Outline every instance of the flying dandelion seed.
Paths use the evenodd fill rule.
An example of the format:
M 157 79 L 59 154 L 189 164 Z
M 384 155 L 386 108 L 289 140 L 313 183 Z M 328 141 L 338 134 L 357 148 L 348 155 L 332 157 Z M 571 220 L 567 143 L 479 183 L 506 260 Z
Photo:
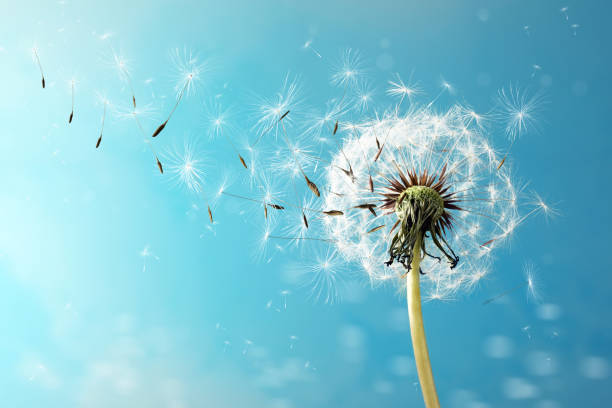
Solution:
M 255 109 L 257 120 L 253 128 L 257 136 L 256 140 L 252 143 L 252 147 L 256 146 L 266 134 L 272 133 L 276 140 L 282 129 L 282 124 L 287 127 L 291 126 L 293 119 L 292 115 L 289 115 L 291 109 L 299 110 L 301 103 L 300 94 L 301 88 L 299 84 L 299 77 L 294 77 L 287 73 L 284 79 L 283 84 L 281 89 L 274 97 L 260 100 Z
M 524 133 L 537 128 L 537 118 L 544 101 L 542 94 L 536 93 L 531 95 L 525 91 L 521 91 L 516 87 L 511 86 L 500 90 L 497 97 L 498 111 L 498 115 L 505 124 L 505 133 L 511 142 L 506 153 L 498 164 L 497 169 L 501 168 L 504 164 L 516 140 L 521 137 Z
M 397 105 L 399 108 L 406 97 L 410 102 L 412 102 L 412 97 L 421 93 L 421 89 L 419 88 L 417 83 L 411 83 L 410 80 L 407 86 L 402 79 L 399 74 L 395 74 L 395 79 L 388 81 L 389 87 L 386 91 L 387 95 L 394 97 L 399 97 L 400 99 Z M 410 78 L 413 76 L 411 74 Z
M 348 272 L 344 261 L 333 248 L 328 247 L 327 249 L 320 251 L 310 260 L 295 266 L 297 274 L 302 286 L 308 288 L 310 298 L 316 301 L 320 301 L 327 304 L 334 304 L 341 300 L 341 293 L 347 281 L 351 276 Z
M 108 99 L 104 96 L 102 95 L 98 95 L 98 99 L 103 105 L 103 112 L 101 122 L 100 133 L 96 143 L 96 149 L 98 149 L 100 145 L 102 140 L 105 122 L 107 109 L 109 103 Z
M 566 21 L 570 20 L 569 19 L 569 17 L 568 13 L 569 7 L 565 6 L 560 9 L 560 13 L 562 14 Z
M 71 124 L 73 119 L 74 113 L 75 93 L 75 86 L 76 80 L 72 78 L 69 82 L 71 90 L 71 110 L 68 121 L 68 124 Z
M 577 34 L 577 32 L 580 27 L 580 25 L 578 24 L 573 24 L 569 27 L 573 30 L 572 31 L 573 36 L 576 36 Z
M 527 292 L 527 298 L 529 299 L 538 300 L 539 298 L 538 289 L 535 278 L 535 274 L 536 270 L 535 266 L 531 263 L 526 263 L 523 268 L 524 272 L 525 278 L 524 282 L 501 293 L 484 301 L 483 305 L 489 304 L 497 300 L 513 293 L 522 288 L 525 288 Z
M 158 169 L 162 175 L 164 172 L 163 167 L 158 155 L 147 137 L 143 124 L 143 119 L 150 119 L 157 113 L 150 103 L 146 105 L 140 105 L 137 107 L 129 106 L 124 108 L 118 107 L 115 113 L 118 118 L 123 119 L 133 119 L 136 124 L 142 138 L 143 143 L 146 145 L 155 159 Z
M 136 98 L 134 89 L 131 77 L 129 61 L 123 56 L 119 54 L 112 50 L 109 65 L 115 69 L 119 75 L 120 79 L 128 85 L 131 95 L 133 108 L 136 109 Z
M 317 57 L 321 59 L 322 57 L 320 53 L 312 46 L 313 40 L 309 40 L 304 43 L 302 48 L 305 49 L 310 49 Z
M 165 151 L 162 156 L 166 164 L 166 169 L 169 175 L 169 180 L 178 186 L 186 187 L 189 191 L 198 194 L 202 192 L 205 178 L 205 158 L 198 142 L 187 139 L 180 148 L 175 146 Z
M 229 133 L 234 133 L 234 126 L 232 126 L 232 120 L 229 109 L 224 109 L 221 105 L 218 100 L 215 99 L 205 107 L 204 119 L 205 125 L 211 138 L 215 138 L 221 135 L 224 137 L 238 158 L 242 166 L 248 170 L 248 166 L 244 158 L 230 137 Z
M 526 262 L 523 268 L 524 273 L 526 282 L 526 288 L 527 298 L 537 302 L 540 300 L 539 287 L 537 283 L 536 277 L 537 269 L 535 265 L 530 262 Z
M 39 69 L 41 76 L 41 80 L 42 88 L 44 89 L 46 85 L 45 80 L 45 78 L 41 62 L 38 54 L 38 50 L 36 46 L 32 48 L 33 57 Z
M 185 49 L 181 52 L 178 48 L 171 53 L 171 59 L 177 73 L 177 79 L 175 87 L 177 94 L 176 101 L 167 118 L 163 123 L 159 125 L 153 133 L 151 137 L 157 137 L 164 129 L 173 115 L 184 96 L 189 95 L 195 90 L 196 84 L 200 82 L 203 76 L 209 69 L 207 61 L 200 62 L 194 53 Z

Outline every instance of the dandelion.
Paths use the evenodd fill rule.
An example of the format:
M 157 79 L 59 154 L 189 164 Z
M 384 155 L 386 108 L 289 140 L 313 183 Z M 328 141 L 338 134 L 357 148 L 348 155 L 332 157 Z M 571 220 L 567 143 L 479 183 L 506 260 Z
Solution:
M 415 358 L 427 407 L 438 405 L 426 344 L 421 311 L 421 289 L 429 291 L 431 298 L 446 298 L 475 285 L 489 270 L 491 250 L 503 244 L 525 218 L 519 215 L 519 199 L 510 171 L 496 169 L 496 156 L 492 154 L 488 136 L 469 109 L 456 105 L 443 114 L 434 113 L 427 105 L 402 114 L 395 113 L 380 121 L 364 122 L 359 136 L 345 141 L 341 153 L 337 152 L 326 172 L 327 187 L 336 194 L 326 193 L 323 198 L 325 207 L 334 208 L 325 224 L 326 235 L 343 242 L 335 248 L 345 259 L 368 266 L 366 270 L 372 281 L 384 281 L 398 277 L 405 282 Z M 350 182 L 334 167 L 348 159 L 352 164 L 356 185 Z M 372 160 L 380 151 L 375 140 L 380 133 L 385 134 L 387 148 L 377 161 Z M 377 215 L 362 211 L 359 204 L 377 202 Z M 373 193 L 368 186 L 369 175 L 374 175 L 374 185 L 379 186 Z
M 573 24 L 569 27 L 573 30 L 572 31 L 573 36 L 576 36 L 577 34 L 577 32 L 580 27 L 580 25 L 578 24 Z

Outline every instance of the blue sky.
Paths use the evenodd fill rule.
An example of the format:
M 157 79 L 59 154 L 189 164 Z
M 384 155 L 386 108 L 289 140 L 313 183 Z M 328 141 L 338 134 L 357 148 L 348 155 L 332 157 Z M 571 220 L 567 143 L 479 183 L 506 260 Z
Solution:
M 217 95 L 236 112 L 236 143 L 244 146 L 260 98 L 274 96 L 287 73 L 301 77 L 303 103 L 317 108 L 340 91 L 328 83 L 335 62 L 345 48 L 360 50 L 377 98 L 383 99 L 388 80 L 396 73 L 418 81 L 429 99 L 437 94 L 443 79 L 452 84 L 455 93 L 442 95 L 440 107 L 459 102 L 487 113 L 499 89 L 511 84 L 544 96 L 535 129 L 522 136 L 512 148 L 511 164 L 520 177 L 560 211 L 556 218 L 535 217 L 519 228 L 510 245 L 496 253 L 494 271 L 475 290 L 452 301 L 425 303 L 424 312 L 434 372 L 444 407 L 538 407 L 596 406 L 610 397 L 611 348 L 610 292 L 608 156 L 611 146 L 606 117 L 610 109 L 609 6 L 603 2 L 469 1 L 402 2 L 179 2 L 32 2 L 4 4 L 0 23 L 0 209 L 0 333 L 0 389 L 5 406 L 92 407 L 236 407 L 419 406 L 421 400 L 413 364 L 404 298 L 391 286 L 371 288 L 363 273 L 348 270 L 342 301 L 332 305 L 311 299 L 308 286 L 295 280 L 292 270 L 316 254 L 313 249 L 258 252 L 263 216 L 237 200 L 222 200 L 214 208 L 218 224 L 209 229 L 205 199 L 161 175 L 134 122 L 108 111 L 101 149 L 95 149 L 103 108 L 95 94 L 104 93 L 113 104 L 130 107 L 130 90 L 108 62 L 114 49 L 130 61 L 132 82 L 139 105 L 154 110 L 143 126 L 152 132 L 174 104 L 175 70 L 169 56 L 172 49 L 189 49 L 208 61 L 211 70 L 193 94 L 184 97 L 167 127 L 153 145 L 161 155 L 186 141 L 197 141 L 205 160 L 205 194 L 210 194 L 225 174 L 235 181 L 236 191 L 246 191 L 235 156 L 224 139 L 209 139 L 203 128 L 203 107 Z M 524 282 L 523 267 L 529 261 L 536 267 L 539 296 L 534 300 L 522 288 L 485 307 L 482 302 Z M 77 78 L 74 122 L 67 125 L 71 96 L 68 80 Z M 43 91 L 31 48 L 37 46 L 48 85 Z M 302 46 L 308 39 L 321 57 Z

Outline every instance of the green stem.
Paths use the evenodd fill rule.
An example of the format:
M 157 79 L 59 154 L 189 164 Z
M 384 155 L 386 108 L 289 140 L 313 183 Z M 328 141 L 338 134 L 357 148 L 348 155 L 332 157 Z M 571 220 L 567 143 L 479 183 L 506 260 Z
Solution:
M 422 236 L 420 233 L 415 243 L 412 254 L 411 269 L 407 279 L 407 298 L 410 327 L 413 348 L 417 371 L 426 408 L 439 408 L 440 406 L 435 386 L 429 356 L 426 340 L 421 307 L 420 284 L 419 285 L 422 240 Z

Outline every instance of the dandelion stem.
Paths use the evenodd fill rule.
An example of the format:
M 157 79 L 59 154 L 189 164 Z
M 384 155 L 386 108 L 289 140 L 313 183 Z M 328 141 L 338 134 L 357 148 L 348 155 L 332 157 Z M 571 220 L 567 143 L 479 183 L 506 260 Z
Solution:
M 408 274 L 407 283 L 408 315 L 409 313 L 410 328 L 414 354 L 419 379 L 425 404 L 427 408 L 439 408 L 440 406 L 434 382 L 429 356 L 424 329 L 421 305 L 420 286 L 419 282 L 420 276 L 421 249 L 423 236 L 419 235 L 416 240 L 413 250 L 413 254 L 411 264 L 411 273 Z

